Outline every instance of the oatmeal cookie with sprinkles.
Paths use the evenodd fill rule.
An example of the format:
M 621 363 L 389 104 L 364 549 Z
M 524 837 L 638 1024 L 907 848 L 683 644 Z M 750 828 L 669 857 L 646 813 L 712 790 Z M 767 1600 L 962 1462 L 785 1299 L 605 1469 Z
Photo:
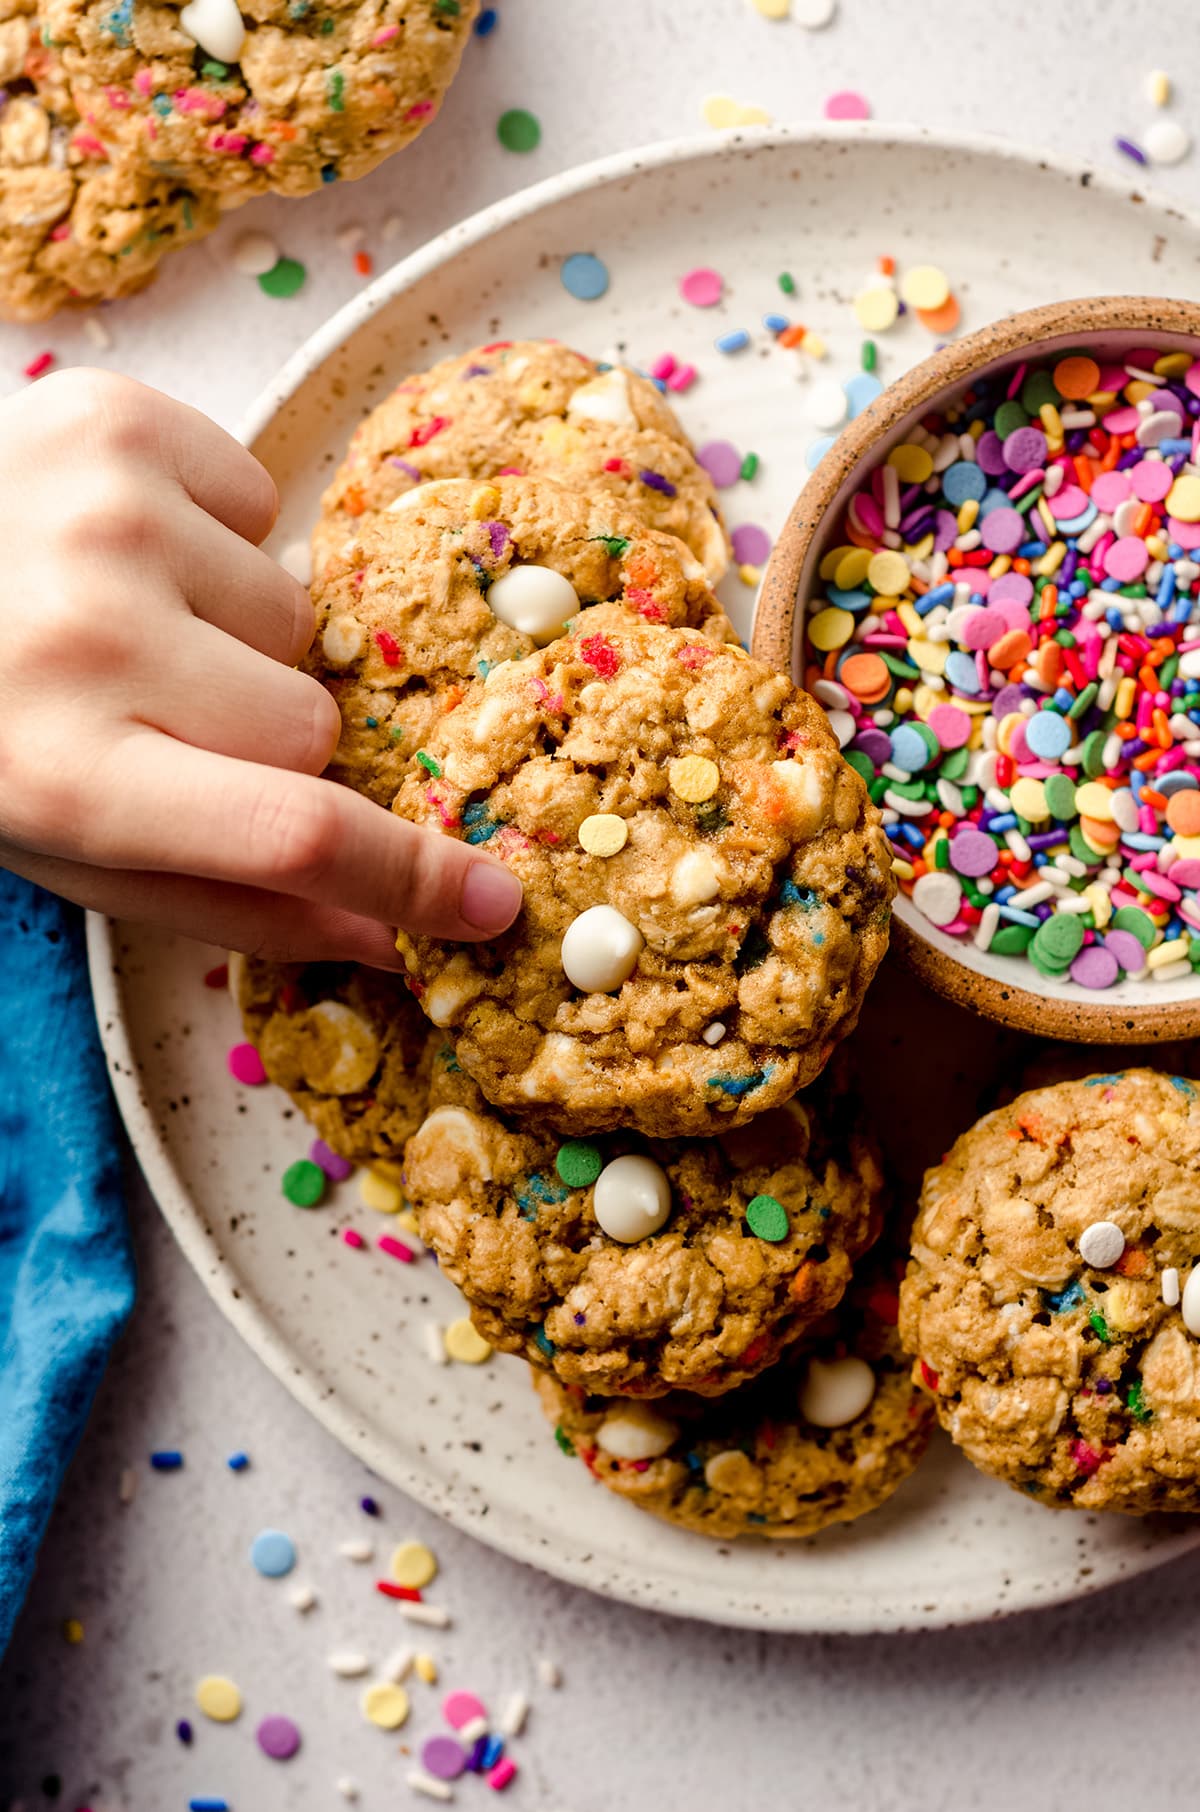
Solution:
M 707 1395 L 727 1391 L 764 1370 L 840 1301 L 857 1258 L 879 1231 L 882 1189 L 879 1161 L 852 1094 L 826 1078 L 812 1091 L 716 1139 L 654 1141 L 620 1131 L 589 1140 L 563 1140 L 534 1123 L 523 1125 L 491 1109 L 437 1032 L 428 1115 L 404 1152 L 405 1188 L 422 1237 L 434 1248 L 443 1272 L 464 1292 L 477 1330 L 493 1345 L 550 1369 L 558 1380 L 594 1392 L 656 1396 L 677 1387 Z
M 544 1371 L 534 1372 L 534 1383 L 563 1452 L 578 1455 L 598 1481 L 631 1504 L 684 1528 L 722 1540 L 739 1537 L 804 1538 L 877 1510 L 916 1468 L 926 1449 L 933 1424 L 932 1408 L 912 1380 L 897 1334 L 895 1286 L 886 1274 L 855 1290 L 813 1343 L 755 1381 L 713 1401 L 678 1391 L 652 1402 L 624 1402 L 591 1394 Z
M 477 9 L 476 0 L 242 0 L 193 0 L 185 6 L 146 0 L 44 0 L 45 25 L 60 55 L 77 109 L 98 136 L 117 145 L 141 169 L 192 183 L 222 195 L 225 206 L 265 191 L 301 196 L 332 182 L 362 176 L 418 134 L 434 116 L 459 63 Z
M 211 231 L 220 218 L 216 197 L 200 193 L 187 177 L 154 172 L 122 159 L 73 108 L 56 54 L 43 43 L 38 19 L 30 9 L 0 1 L 0 299 L 0 319 L 40 321 L 69 303 L 109 300 L 137 291 L 151 281 L 164 254 Z
M 467 948 L 401 933 L 397 939 L 422 1005 L 434 1023 L 455 1032 L 459 1059 L 494 1105 L 535 1113 L 560 1132 L 589 1133 L 625 1125 L 653 1138 L 718 1132 L 779 1104 L 818 1075 L 839 1038 L 849 1032 L 886 946 L 892 883 L 881 820 L 811 697 L 736 647 L 607 611 L 603 622 L 587 611 L 575 632 L 523 660 L 495 667 L 435 729 L 394 802 L 400 815 L 488 845 L 522 879 L 525 906 L 510 930 L 488 944 Z
M 313 544 L 317 570 L 352 537 L 363 515 L 394 506 L 413 487 L 431 479 L 463 477 L 485 479 L 508 473 L 550 477 L 568 489 L 607 494 L 628 507 L 648 526 L 681 538 L 716 584 L 728 565 L 728 547 L 712 481 L 696 460 L 674 412 L 649 380 L 621 366 L 607 367 L 555 341 L 505 341 L 440 361 L 426 372 L 408 377 L 358 425 L 339 471 L 325 494 Z
M 600 624 L 595 610 L 609 604 L 644 620 L 696 625 L 721 640 L 734 634 L 699 564 L 679 541 L 651 530 L 612 496 L 571 493 L 545 479 L 507 478 L 483 485 L 467 480 L 431 482 L 398 498 L 399 507 L 362 519 L 352 545 L 333 560 L 313 588 L 318 628 L 304 666 L 330 690 L 342 712 L 343 732 L 328 774 L 385 805 L 391 803 L 414 757 L 472 680 L 534 650 L 570 622 Z
M 901 1331 L 919 1382 L 932 1396 L 941 1424 L 974 1464 L 1048 1505 L 1128 1512 L 1200 1511 L 1200 1119 L 1196 1084 L 1182 1077 L 1135 1069 L 1036 1089 L 980 1120 L 926 1176 L 902 1298 Z
M 285 1090 L 333 1152 L 362 1164 L 398 1164 L 405 1143 L 424 1119 L 433 1057 L 427 1024 L 399 976 L 346 963 L 287 964 L 233 955 L 230 959 L 230 989 L 242 1015 L 246 1035 L 258 1051 L 270 1082 Z

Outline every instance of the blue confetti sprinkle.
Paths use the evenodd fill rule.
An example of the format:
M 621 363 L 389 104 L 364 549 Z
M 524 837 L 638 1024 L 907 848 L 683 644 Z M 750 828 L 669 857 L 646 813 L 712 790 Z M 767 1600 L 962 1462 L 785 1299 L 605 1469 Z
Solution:
M 475 36 L 485 38 L 492 33 L 498 22 L 498 11 L 492 7 L 486 7 L 480 14 L 475 25 Z
M 154 1470 L 162 1472 L 172 1471 L 181 1469 L 184 1464 L 184 1457 L 182 1452 L 178 1450 L 159 1450 L 152 1453 L 150 1457 L 150 1464 Z
M 1049 1308 L 1056 1313 L 1066 1313 L 1078 1306 L 1086 1300 L 1086 1294 L 1078 1280 L 1073 1280 L 1064 1290 L 1056 1294 L 1047 1293 L 1045 1299 Z
M 276 1578 L 290 1573 L 296 1562 L 296 1550 L 291 1538 L 280 1530 L 264 1529 L 255 1538 L 250 1550 L 250 1558 L 257 1571 L 265 1577 Z
M 1195 1089 L 1189 1081 L 1179 1076 L 1171 1076 L 1170 1080 L 1172 1085 L 1176 1090 L 1190 1099 L 1195 1098 Z
M 714 343 L 717 350 L 723 353 L 730 354 L 744 349 L 750 342 L 750 335 L 746 329 L 736 329 L 717 337 Z
M 595 254 L 579 252 L 565 258 L 560 268 L 561 280 L 568 293 L 577 299 L 587 301 L 598 299 L 607 292 L 610 283 L 608 268 Z
M 708 1085 L 719 1089 L 731 1097 L 738 1099 L 760 1087 L 768 1080 L 773 1068 L 768 1067 L 747 1077 L 718 1076 L 709 1079 Z
M 250 1465 L 249 1456 L 244 1452 L 238 1451 L 228 1457 L 226 1464 L 229 1470 L 238 1473 L 245 1471 Z

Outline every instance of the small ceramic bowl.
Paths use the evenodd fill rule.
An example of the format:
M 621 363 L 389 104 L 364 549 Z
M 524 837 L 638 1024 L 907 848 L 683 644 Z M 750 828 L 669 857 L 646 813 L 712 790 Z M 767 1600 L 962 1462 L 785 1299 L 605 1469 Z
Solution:
M 1161 299 L 1118 296 L 1067 301 L 1018 313 L 946 346 L 898 380 L 841 432 L 800 495 L 777 542 L 764 577 L 752 643 L 755 655 L 802 678 L 805 610 L 817 590 L 819 562 L 837 534 L 847 505 L 866 477 L 909 432 L 922 415 L 953 402 L 977 377 L 1077 350 L 1111 360 L 1136 349 L 1200 352 L 1200 304 Z M 1165 982 L 1125 979 L 1103 991 L 1091 991 L 1074 982 L 1043 977 L 1026 958 L 993 955 L 935 928 L 902 893 L 895 904 L 893 943 L 901 957 L 935 990 L 1000 1022 L 1049 1037 L 1104 1043 L 1145 1042 L 1200 1034 L 1200 976 Z

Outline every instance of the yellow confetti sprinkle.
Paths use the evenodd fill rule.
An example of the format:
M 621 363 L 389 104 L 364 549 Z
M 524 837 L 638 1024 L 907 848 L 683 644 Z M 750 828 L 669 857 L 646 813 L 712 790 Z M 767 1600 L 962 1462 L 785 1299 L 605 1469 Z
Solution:
M 825 358 L 827 351 L 827 346 L 825 340 L 819 333 L 810 330 L 806 332 L 800 346 L 800 350 L 811 358 L 818 360 Z
M 437 1683 L 439 1676 L 438 1668 L 433 1658 L 428 1653 L 419 1653 L 414 1660 L 414 1669 L 418 1676 L 424 1683 L 432 1685 Z
M 720 772 L 716 763 L 703 756 L 692 755 L 673 759 L 668 766 L 669 783 L 673 792 L 687 803 L 700 804 L 712 797 L 720 783 Z
M 381 1213 L 392 1214 L 397 1213 L 403 1205 L 404 1200 L 400 1187 L 371 1169 L 362 1171 L 359 1181 L 359 1193 L 364 1206 Z
M 890 284 L 872 284 L 854 298 L 853 306 L 857 321 L 864 331 L 874 333 L 887 331 L 896 321 L 898 314 L 898 297 Z
M 1171 82 L 1166 72 L 1159 70 L 1148 72 L 1145 85 L 1146 95 L 1151 104 L 1157 107 L 1164 107 L 1168 104 L 1171 94 Z
M 408 1541 L 399 1545 L 392 1554 L 390 1568 L 393 1580 L 402 1586 L 419 1589 L 430 1583 L 437 1576 L 438 1568 L 435 1556 L 426 1545 L 418 1541 Z
M 364 1717 L 378 1728 L 389 1731 L 399 1729 L 409 1717 L 410 1703 L 408 1695 L 403 1688 L 390 1682 L 375 1682 L 362 1693 L 361 1706 Z
M 772 116 L 763 108 L 753 105 L 745 105 L 724 94 L 713 94 L 706 98 L 702 107 L 702 115 L 706 123 L 713 128 L 721 129 L 772 124 Z
M 738 577 L 741 583 L 749 587 L 757 586 L 761 577 L 761 570 L 758 566 L 748 563 L 741 563 L 737 569 Z
M 908 564 L 902 555 L 892 550 L 882 550 L 872 556 L 868 569 L 867 578 L 874 591 L 881 596 L 890 597 L 901 596 L 908 588 L 911 576 Z
M 1166 499 L 1168 514 L 1188 523 L 1200 520 L 1200 477 L 1181 475 L 1175 479 Z
M 491 1356 L 493 1348 L 477 1331 L 468 1317 L 462 1317 L 449 1324 L 444 1331 L 443 1339 L 446 1352 L 450 1359 L 462 1363 L 476 1365 L 484 1363 Z
M 472 494 L 469 507 L 469 514 L 473 520 L 485 520 L 493 516 L 500 503 L 500 493 L 494 486 L 486 485 L 477 488 Z
M 940 308 L 947 300 L 950 294 L 950 285 L 946 273 L 939 267 L 931 265 L 917 265 L 905 272 L 900 283 L 900 295 L 908 306 L 919 309 L 930 310 Z
M 833 575 L 834 583 L 839 590 L 853 590 L 865 580 L 871 557 L 871 550 L 864 548 L 852 548 L 836 565 Z
M 1152 368 L 1155 375 L 1170 378 L 1183 376 L 1192 362 L 1192 353 L 1186 352 L 1165 353 L 1155 361 Z
M 785 19 L 789 16 L 791 8 L 791 0 L 750 0 L 751 4 L 756 11 L 764 17 L 773 20 L 780 20 Z
M 195 1700 L 200 1711 L 213 1722 L 229 1722 L 237 1719 L 242 1709 L 241 1693 L 235 1683 L 226 1677 L 213 1675 L 200 1678 L 195 1689 Z
M 80 1645 L 84 1639 L 84 1626 L 78 1618 L 68 1618 L 63 1625 L 63 1635 L 66 1642 L 70 1645 Z
M 906 442 L 892 449 L 887 462 L 895 471 L 904 484 L 923 483 L 929 478 L 933 470 L 933 458 L 926 448 Z
M 853 633 L 854 619 L 851 613 L 836 606 L 827 606 L 813 617 L 808 626 L 809 638 L 815 648 L 822 652 L 829 652 L 846 644 Z
M 1091 818 L 1104 823 L 1113 822 L 1112 790 L 1098 782 L 1089 781 L 1077 788 L 1074 801 L 1075 809 L 1081 816 Z
M 1032 822 L 1037 823 L 1049 818 L 1050 812 L 1046 800 L 1044 785 L 1040 780 L 1025 776 L 1018 779 L 1009 792 L 1013 808 L 1020 816 Z
M 821 560 L 819 568 L 819 575 L 822 580 L 837 582 L 836 576 L 844 559 L 857 554 L 860 550 L 849 544 L 844 544 L 830 550 Z
M 624 847 L 628 838 L 628 827 L 626 821 L 617 814 L 599 813 L 588 815 L 579 826 L 578 837 L 579 843 L 586 853 L 601 858 L 612 857 Z

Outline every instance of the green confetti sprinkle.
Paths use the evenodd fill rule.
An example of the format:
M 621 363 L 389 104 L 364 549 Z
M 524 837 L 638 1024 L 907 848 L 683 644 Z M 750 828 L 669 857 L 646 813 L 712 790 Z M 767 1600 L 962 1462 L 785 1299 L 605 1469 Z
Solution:
M 793 276 L 789 272 L 785 271 L 779 274 L 777 281 L 780 289 L 783 293 L 790 295 L 795 294 L 796 286 Z
M 574 1457 L 576 1450 L 573 1442 L 562 1426 L 557 1424 L 554 1433 L 556 1442 L 561 1451 L 569 1457 Z
M 336 68 L 329 72 L 327 97 L 330 110 L 336 112 L 344 112 L 345 108 L 344 91 L 344 75 L 341 70 Z
M 1133 1417 L 1140 1422 L 1148 1421 L 1152 1413 L 1144 1401 L 1143 1385 L 1140 1380 L 1133 1383 L 1129 1388 L 1126 1398 L 1126 1405 Z
M 861 361 L 862 369 L 867 372 L 875 372 L 878 361 L 878 353 L 876 343 L 872 340 L 868 339 L 863 342 L 861 353 Z
M 568 1140 L 560 1147 L 556 1157 L 555 1165 L 558 1176 L 569 1188 L 585 1188 L 591 1186 L 599 1177 L 603 1164 L 601 1151 L 593 1142 L 580 1140 Z
M 1091 1327 L 1101 1341 L 1107 1344 L 1111 1338 L 1109 1328 L 1105 1318 L 1099 1310 L 1093 1310 L 1089 1315 L 1088 1319 Z
M 218 81 L 224 81 L 229 76 L 229 68 L 225 63 L 211 59 L 204 62 L 201 69 L 201 73 L 203 77 Z
M 744 457 L 740 470 L 740 478 L 744 481 L 750 481 L 755 477 L 759 469 L 760 462 L 759 457 L 756 453 L 751 452 Z
M 287 299 L 297 294 L 307 280 L 307 270 L 303 264 L 291 258 L 281 257 L 271 270 L 259 275 L 257 280 L 264 293 L 276 299 Z
M 284 1197 L 299 1208 L 310 1208 L 318 1205 L 324 1196 L 327 1180 L 325 1174 L 317 1164 L 307 1159 L 301 1159 L 290 1165 L 283 1174 L 281 1187 Z
M 631 544 L 628 538 L 620 536 L 600 535 L 589 539 L 604 546 L 606 552 L 611 558 L 620 559 L 627 553 Z
M 461 7 L 460 0 L 434 0 L 434 12 L 447 17 L 457 17 L 461 15 Z
M 751 1230 L 757 1237 L 771 1243 L 778 1243 L 788 1236 L 790 1225 L 786 1209 L 777 1199 L 769 1195 L 761 1194 L 752 1198 L 746 1208 L 745 1215 Z
M 442 772 L 440 764 L 423 750 L 417 750 L 416 755 L 416 761 L 434 778 L 441 778 Z
M 508 110 L 501 115 L 497 123 L 497 136 L 500 142 L 507 150 L 517 153 L 527 153 L 536 149 L 541 139 L 541 126 L 536 116 L 524 109 L 516 108 Z

